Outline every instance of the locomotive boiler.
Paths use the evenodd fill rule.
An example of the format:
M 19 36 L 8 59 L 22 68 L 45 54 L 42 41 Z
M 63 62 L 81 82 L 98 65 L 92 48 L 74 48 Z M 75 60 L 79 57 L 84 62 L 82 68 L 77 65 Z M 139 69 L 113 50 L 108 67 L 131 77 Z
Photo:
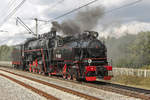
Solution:
M 42 35 L 38 38 L 33 38 L 29 39 L 23 44 L 18 46 L 14 47 L 13 59 L 12 63 L 15 68 L 20 68 L 18 69 L 26 70 L 32 72 L 43 73 L 50 76 L 53 75 L 61 76 L 66 79 L 81 80 L 92 81 L 96 81 L 97 77 L 99 79 L 110 80 L 112 76 L 112 66 L 108 66 L 107 55 L 107 51 L 106 47 L 103 42 L 97 39 L 98 35 L 98 33 L 93 31 L 86 31 L 81 34 L 79 34 L 71 36 L 67 36 L 63 37 L 58 35 L 56 35 L 56 31 L 52 31 Z

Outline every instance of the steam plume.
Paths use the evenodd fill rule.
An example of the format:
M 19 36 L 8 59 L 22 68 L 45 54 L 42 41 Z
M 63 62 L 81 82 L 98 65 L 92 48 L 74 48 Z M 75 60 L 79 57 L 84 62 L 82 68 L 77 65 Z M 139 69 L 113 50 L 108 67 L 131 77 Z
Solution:
M 91 8 L 87 8 L 84 10 L 77 13 L 73 19 L 69 19 L 65 20 L 60 24 L 57 22 L 52 22 L 53 28 L 55 28 L 58 32 L 62 32 L 64 34 L 69 34 L 73 35 L 77 33 L 81 33 L 86 30 L 91 30 L 96 27 L 100 19 L 103 17 L 104 13 L 104 8 L 100 6 L 96 6 L 98 7 Z

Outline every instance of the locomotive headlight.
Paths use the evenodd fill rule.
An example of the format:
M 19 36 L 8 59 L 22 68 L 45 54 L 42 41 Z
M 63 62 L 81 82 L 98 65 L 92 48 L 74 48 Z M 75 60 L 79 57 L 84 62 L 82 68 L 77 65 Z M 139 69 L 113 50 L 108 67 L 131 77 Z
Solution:
M 92 61 L 91 59 L 88 59 L 88 62 L 89 64 L 93 62 Z

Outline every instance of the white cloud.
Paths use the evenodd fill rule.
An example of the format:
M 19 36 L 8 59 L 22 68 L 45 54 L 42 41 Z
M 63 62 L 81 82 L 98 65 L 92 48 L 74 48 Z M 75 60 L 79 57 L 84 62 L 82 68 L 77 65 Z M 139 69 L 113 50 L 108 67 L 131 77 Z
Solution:
M 102 3 L 101 4 L 108 8 L 115 6 L 118 6 L 123 4 L 127 2 L 127 0 L 106 0 L 100 1 L 102 0 L 98 1 Z
M 52 6 L 56 4 L 56 2 L 61 1 L 59 0 L 27 0 L 24 4 L 10 20 L 6 22 L 5 23 L 1 29 L 4 30 L 9 31 L 9 33 L 0 33 L 0 42 L 3 42 L 3 44 L 9 44 L 17 43 L 23 40 L 29 36 L 25 36 L 21 34 L 28 31 L 21 27 L 23 26 L 16 26 L 14 17 L 20 16 L 18 17 L 24 18 L 22 19 L 29 27 L 33 27 L 35 26 L 35 22 L 30 20 L 26 20 L 24 19 L 29 19 L 37 17 L 37 18 L 44 19 L 51 19 L 52 17 L 56 17 L 82 5 L 91 1 L 92 0 L 63 0 L 65 1 L 59 4 L 55 7 Z M 122 34 L 126 32 L 132 33 L 136 33 L 135 34 L 141 31 L 149 31 L 150 29 L 150 22 L 141 22 L 135 19 L 131 19 L 135 17 L 132 16 L 128 17 L 128 10 L 124 19 L 128 19 L 131 21 L 129 22 L 124 23 L 117 25 L 118 24 L 115 25 L 112 23 L 111 22 L 107 29 L 103 29 L 101 23 L 100 23 L 96 29 L 97 30 L 101 33 L 106 36 L 111 35 L 113 36 L 114 34 L 118 36 L 124 35 Z M 133 1 L 129 0 L 99 0 L 99 1 L 89 6 L 97 6 L 101 4 L 102 5 L 107 9 L 105 10 L 111 10 L 109 9 L 115 8 Z M 42 25 L 44 26 L 40 27 L 39 32 L 42 33 L 49 31 L 51 26 L 50 24 L 46 25 Z M 2 0 L 4 1 L 0 3 L 0 9 L 2 9 L 9 5 L 6 4 L 11 0 Z M 117 17 L 109 15 L 108 17 L 107 15 L 107 19 L 103 19 L 103 23 L 107 22 L 109 19 L 110 21 L 117 18 Z M 146 5 L 150 4 L 150 1 L 143 1 L 142 3 L 142 7 L 144 7 Z M 67 16 L 62 19 L 64 19 L 68 18 L 68 16 Z M 1 15 L 4 13 L 0 12 L 0 16 Z M 149 13 L 147 9 L 147 11 L 145 10 L 145 12 Z M 141 13 L 141 16 L 144 11 L 143 12 L 139 12 Z M 134 11 L 138 13 L 139 13 L 138 11 Z M 1 18 L 2 19 L 3 19 L 2 15 Z M 32 29 L 33 31 L 36 29 Z M 38 23 L 41 24 L 42 22 Z M 136 5 L 135 8 L 136 10 Z M 134 16 L 137 17 L 139 16 Z M 18 0 L 20 1 L 22 0 Z
M 150 23 L 146 23 L 144 22 L 132 21 L 134 22 L 130 22 L 125 24 L 119 25 L 117 26 L 112 24 L 112 25 L 106 27 L 106 25 L 104 30 L 103 27 L 104 26 L 100 26 L 95 29 L 98 31 L 99 31 L 100 35 L 105 37 L 110 36 L 120 37 L 121 36 L 127 34 L 125 33 L 132 34 L 137 34 L 142 31 L 150 31 Z

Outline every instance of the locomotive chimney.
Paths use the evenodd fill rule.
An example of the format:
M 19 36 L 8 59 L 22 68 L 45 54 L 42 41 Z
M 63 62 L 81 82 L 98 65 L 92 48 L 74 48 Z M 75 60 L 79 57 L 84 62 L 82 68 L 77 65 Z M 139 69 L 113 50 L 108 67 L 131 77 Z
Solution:
M 56 29 L 52 27 L 50 32 L 52 35 L 52 37 L 56 37 Z

